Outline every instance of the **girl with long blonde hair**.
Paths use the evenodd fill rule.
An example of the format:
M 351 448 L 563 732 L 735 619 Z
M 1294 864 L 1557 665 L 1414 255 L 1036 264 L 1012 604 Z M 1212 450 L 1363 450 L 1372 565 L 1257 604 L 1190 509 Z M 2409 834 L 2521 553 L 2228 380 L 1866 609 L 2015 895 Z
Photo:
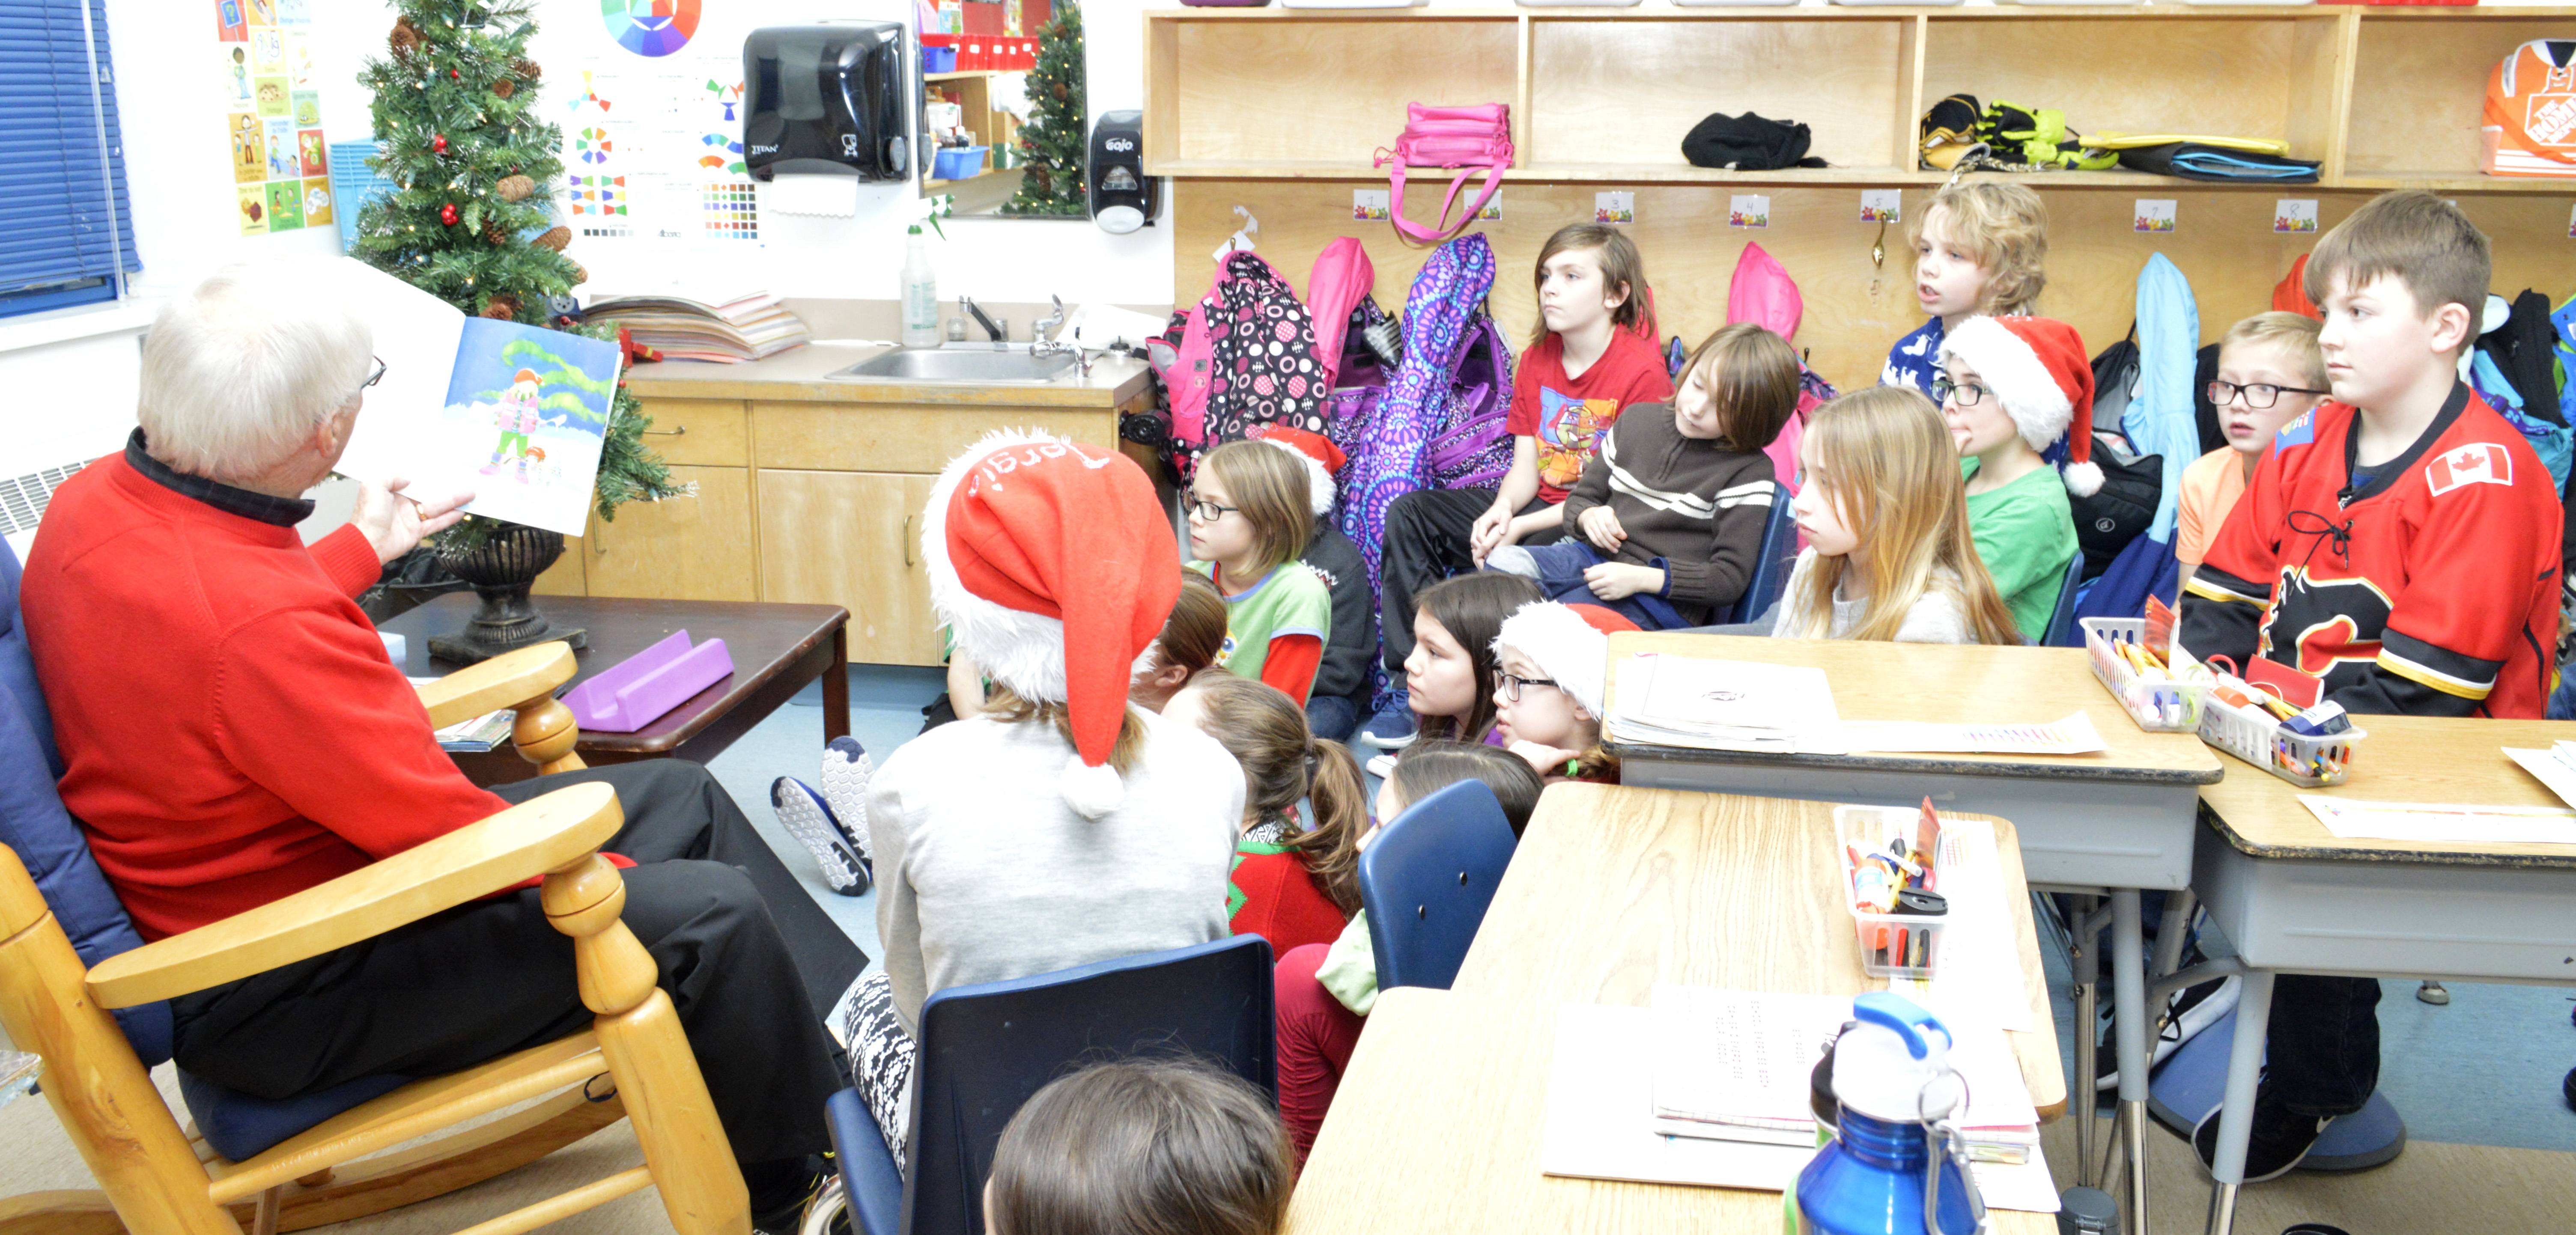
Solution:
M 1771 633 L 1784 637 L 2017 645 L 2024 642 L 1972 542 L 1960 466 L 1947 428 L 1934 404 L 1910 388 L 1881 386 L 1838 397 L 1815 411 L 1799 453 L 1805 480 L 1793 508 L 1809 545 L 1797 561 Z

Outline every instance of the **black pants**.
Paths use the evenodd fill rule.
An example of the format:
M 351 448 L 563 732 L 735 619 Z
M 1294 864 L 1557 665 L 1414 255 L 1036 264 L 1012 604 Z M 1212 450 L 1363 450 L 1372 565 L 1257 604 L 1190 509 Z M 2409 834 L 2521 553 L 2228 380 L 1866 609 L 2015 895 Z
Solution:
M 1388 507 L 1381 561 L 1381 614 L 1383 662 L 1388 673 L 1400 681 L 1414 642 L 1411 627 L 1419 592 L 1450 576 L 1475 569 L 1470 537 L 1475 521 L 1493 505 L 1498 493 L 1493 487 L 1418 491 L 1400 496 Z M 1536 496 L 1515 513 L 1525 515 L 1549 505 Z
M 614 786 L 626 823 L 605 848 L 638 863 L 623 873 L 627 896 L 622 919 L 651 954 L 670 993 L 733 1149 L 747 1165 L 817 1153 L 829 1147 L 822 1111 L 827 1096 L 848 1084 L 839 1050 L 822 1025 L 823 1012 L 855 981 L 867 958 L 805 892 L 703 765 L 655 760 L 529 779 L 493 790 L 512 803 L 587 780 Z M 584 1029 L 593 1018 L 577 994 L 571 940 L 547 923 L 535 888 L 454 909 L 361 943 L 174 1001 L 177 1062 L 201 1078 L 260 1097 L 284 1098 L 373 1074 L 431 1075 L 453 1071 Z
M 2281 974 L 2276 978 L 2267 1030 L 2267 1066 L 2263 1088 L 2294 1113 L 2316 1117 L 2339 1116 L 2359 1111 L 2374 1091 L 2380 1062 L 2380 1032 L 2375 1010 L 2383 993 L 2377 979 Z

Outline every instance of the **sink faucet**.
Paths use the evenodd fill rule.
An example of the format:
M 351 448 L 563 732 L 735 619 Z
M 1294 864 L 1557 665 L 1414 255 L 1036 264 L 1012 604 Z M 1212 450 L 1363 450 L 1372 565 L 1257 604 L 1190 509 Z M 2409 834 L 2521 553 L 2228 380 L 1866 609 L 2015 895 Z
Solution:
M 990 317 L 968 296 L 960 295 L 958 300 L 961 311 L 972 317 L 987 333 L 995 351 L 1008 350 L 1008 325 L 1006 319 L 1000 320 Z
M 1074 359 L 1078 372 L 1086 378 L 1089 374 L 1092 357 L 1077 344 L 1049 337 L 1064 321 L 1066 313 L 1060 297 L 1051 295 L 1053 310 L 1051 315 L 1033 324 L 1034 333 L 1030 351 L 1031 357 L 1042 357 L 1055 354 L 1070 354 Z

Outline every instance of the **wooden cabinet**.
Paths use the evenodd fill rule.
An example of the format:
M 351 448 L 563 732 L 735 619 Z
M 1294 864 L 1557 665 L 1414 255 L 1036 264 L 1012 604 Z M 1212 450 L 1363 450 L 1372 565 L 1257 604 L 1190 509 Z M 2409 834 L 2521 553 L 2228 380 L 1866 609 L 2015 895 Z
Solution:
M 763 597 L 775 602 L 839 604 L 850 610 L 851 659 L 873 663 L 936 665 L 942 661 L 943 642 L 930 609 L 927 571 L 919 548 L 920 519 L 936 475 L 765 469 L 759 472 Z
M 603 522 L 594 516 L 582 542 L 588 595 L 746 601 L 758 599 L 749 472 L 745 467 L 672 466 L 673 479 L 696 486 L 695 496 L 621 505 L 614 521 Z

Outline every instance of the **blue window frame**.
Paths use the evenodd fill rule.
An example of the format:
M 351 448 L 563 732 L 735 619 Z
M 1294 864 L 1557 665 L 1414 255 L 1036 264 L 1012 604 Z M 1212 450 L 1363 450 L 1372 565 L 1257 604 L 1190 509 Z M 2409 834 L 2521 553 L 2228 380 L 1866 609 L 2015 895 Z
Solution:
M 119 298 L 125 276 L 138 270 L 109 50 L 105 0 L 0 0 L 0 318 Z

